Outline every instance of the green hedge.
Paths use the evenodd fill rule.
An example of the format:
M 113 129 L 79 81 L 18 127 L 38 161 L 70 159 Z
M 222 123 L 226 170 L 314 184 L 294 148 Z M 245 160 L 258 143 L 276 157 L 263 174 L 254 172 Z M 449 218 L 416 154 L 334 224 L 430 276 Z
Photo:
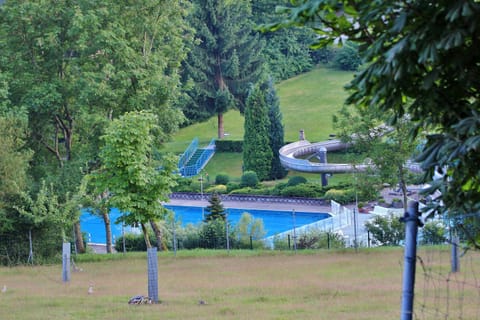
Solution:
M 345 204 L 353 202 L 356 200 L 356 193 L 354 189 L 347 189 L 341 190 L 335 189 L 331 189 L 326 192 L 324 196 L 325 200 L 333 200 L 341 204 Z
M 286 197 L 299 197 L 316 198 L 320 198 L 324 196 L 325 191 L 320 184 L 312 183 L 304 183 L 296 185 L 284 187 L 280 192 L 280 195 Z
M 216 140 L 215 143 L 215 151 L 218 152 L 236 152 L 238 153 L 243 152 L 243 140 Z

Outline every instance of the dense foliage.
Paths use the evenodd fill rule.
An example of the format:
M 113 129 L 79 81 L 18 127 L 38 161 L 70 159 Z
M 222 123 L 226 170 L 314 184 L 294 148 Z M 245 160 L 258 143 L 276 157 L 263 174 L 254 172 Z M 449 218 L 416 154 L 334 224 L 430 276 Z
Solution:
M 167 212 L 162 206 L 161 201 L 167 201 L 171 189 L 176 183 L 173 172 L 176 168 L 176 158 L 165 156 L 160 159 L 154 159 L 154 133 L 159 130 L 156 116 L 147 112 L 129 112 L 110 123 L 103 138 L 105 142 L 100 154 L 101 165 L 99 170 L 88 176 L 96 186 L 97 194 L 106 191 L 110 194 L 108 202 L 112 207 L 116 207 L 126 214 L 119 219 L 127 225 L 141 225 L 148 248 L 150 246 L 146 224 L 164 219 Z
M 306 71 L 311 70 L 314 66 L 314 61 L 310 46 L 315 40 L 315 35 L 313 31 L 303 28 L 292 28 L 290 29 L 285 29 L 275 33 L 262 33 L 261 38 L 265 40 L 265 46 L 263 54 L 269 73 L 273 76 L 276 81 L 286 79 Z M 279 17 L 276 12 L 277 5 L 285 5 L 290 1 L 286 0 L 265 0 L 261 1 L 252 1 L 253 19 L 256 25 L 272 22 Z
M 318 47 L 324 47 L 336 41 L 348 40 L 359 44 L 359 53 L 366 65 L 350 83 L 351 94 L 347 102 L 362 108 L 377 105 L 382 111 L 394 111 L 393 123 L 407 114 L 419 124 L 413 134 L 425 129 L 429 133 L 419 158 L 431 186 L 429 194 L 439 191 L 441 195 L 428 206 L 439 212 L 461 217 L 480 212 L 480 174 L 477 165 L 480 161 L 480 129 L 478 80 L 480 55 L 478 48 L 480 41 L 480 3 L 472 0 L 458 1 L 353 1 L 308 0 L 294 3 L 293 7 L 283 9 L 290 18 L 273 26 L 274 29 L 284 26 L 299 25 L 313 26 L 318 34 Z M 478 218 L 473 218 L 458 225 L 459 229 L 466 225 L 479 226 Z M 477 228 L 470 239 L 475 246 L 479 247 L 476 235 L 480 235 Z M 441 178 L 433 181 L 436 171 L 440 171 Z
M 265 91 L 265 100 L 268 110 L 269 130 L 268 128 L 269 140 L 269 145 L 272 152 L 272 157 L 270 167 L 270 171 L 268 176 L 269 180 L 282 179 L 287 175 L 287 171 L 281 164 L 279 156 L 279 149 L 284 146 L 284 127 L 282 121 L 282 114 L 280 110 L 280 103 L 272 80 L 270 77 L 263 87 Z
M 189 18 L 190 25 L 196 30 L 195 41 L 191 43 L 189 55 L 184 63 L 183 82 L 187 84 L 193 82 L 187 89 L 187 94 L 183 102 L 183 109 L 188 118 L 196 120 L 205 119 L 216 114 L 218 118 L 218 138 L 223 139 L 224 133 L 223 115 L 231 106 L 243 111 L 245 106 L 248 86 L 252 83 L 256 83 L 263 71 L 263 60 L 261 55 L 263 43 L 259 38 L 258 33 L 253 30 L 250 2 L 246 2 L 222 0 L 193 0 L 193 10 Z

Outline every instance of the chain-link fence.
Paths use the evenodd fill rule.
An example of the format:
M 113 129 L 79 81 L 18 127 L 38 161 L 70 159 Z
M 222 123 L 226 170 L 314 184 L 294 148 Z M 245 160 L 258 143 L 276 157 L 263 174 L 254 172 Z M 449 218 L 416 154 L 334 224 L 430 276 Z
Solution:
M 61 232 L 55 232 L 53 225 L 50 231 L 43 229 L 40 231 L 32 230 L 24 232 L 4 234 L 0 234 L 0 265 L 6 265 L 39 264 L 54 261 L 61 261 L 62 257 L 62 249 L 63 237 Z

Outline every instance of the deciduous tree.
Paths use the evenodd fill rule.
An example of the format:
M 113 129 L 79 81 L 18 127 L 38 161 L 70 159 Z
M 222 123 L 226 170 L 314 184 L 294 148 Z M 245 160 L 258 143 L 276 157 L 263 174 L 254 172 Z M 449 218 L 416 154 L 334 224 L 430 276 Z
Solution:
M 189 39 L 187 26 L 184 20 L 189 2 L 181 0 L 167 3 L 150 0 L 136 1 L 128 4 L 123 1 L 67 1 L 20 1 L 12 0 L 3 4 L 0 9 L 0 48 L 2 55 L 0 69 L 14 76 L 8 78 L 9 89 L 8 96 L 14 108 L 24 108 L 28 112 L 30 132 L 29 146 L 35 151 L 32 171 L 36 187 L 38 181 L 45 180 L 54 184 L 61 203 L 67 201 L 67 195 L 76 192 L 83 175 L 80 166 L 85 171 L 95 168 L 99 143 L 98 139 L 109 120 L 131 110 L 147 109 L 156 114 L 162 129 L 159 133 L 164 140 L 184 119 L 179 109 L 173 105 L 179 88 L 179 67 L 185 55 L 184 45 Z M 82 251 L 83 242 L 77 220 L 77 247 Z
M 393 111 L 395 115 L 394 122 L 408 113 L 412 121 L 418 122 L 417 131 L 427 129 L 430 133 L 419 157 L 428 179 L 432 179 L 437 171 L 441 171 L 442 178 L 431 182 L 430 194 L 440 190 L 441 196 L 430 206 L 438 211 L 456 215 L 472 214 L 480 212 L 480 177 L 478 167 L 480 160 L 480 107 L 479 96 L 480 50 L 480 3 L 472 0 L 458 1 L 354 1 L 307 0 L 295 3 L 293 7 L 283 9 L 289 18 L 271 27 L 275 29 L 285 26 L 313 25 L 319 36 L 318 48 L 337 41 L 349 40 L 359 43 L 359 52 L 367 66 L 354 77 L 349 86 L 351 94 L 347 102 L 362 108 L 374 105 L 383 111 Z M 475 237 L 470 239 L 479 247 Z M 469 220 L 470 225 L 479 223 Z
M 154 154 L 155 138 L 159 132 L 158 119 L 154 114 L 142 111 L 139 112 L 130 112 L 111 122 L 103 137 L 105 144 L 101 151 L 100 156 L 102 164 L 100 170 L 94 173 L 93 179 L 97 185 L 97 190 L 107 190 L 110 194 L 109 203 L 125 213 L 119 220 L 129 225 L 141 225 L 147 247 L 151 247 L 147 230 L 147 224 L 151 221 L 162 220 L 168 212 L 162 205 L 161 201 L 167 201 L 172 188 L 175 184 L 174 170 L 176 169 L 175 157 L 165 156 L 160 159 L 155 159 Z

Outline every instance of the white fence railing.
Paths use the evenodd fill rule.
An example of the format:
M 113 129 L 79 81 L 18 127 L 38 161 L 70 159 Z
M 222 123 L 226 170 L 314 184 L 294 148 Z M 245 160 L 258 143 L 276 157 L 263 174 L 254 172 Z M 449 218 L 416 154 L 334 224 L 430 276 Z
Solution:
M 332 200 L 331 203 L 331 212 L 329 213 L 331 217 L 306 225 L 293 229 L 265 238 L 264 242 L 267 247 L 274 248 L 274 241 L 277 239 L 284 239 L 291 235 L 295 234 L 298 235 L 306 233 L 310 231 L 327 232 L 337 232 L 346 227 L 352 225 L 353 221 L 353 210 L 347 208 L 342 206 L 338 203 Z

